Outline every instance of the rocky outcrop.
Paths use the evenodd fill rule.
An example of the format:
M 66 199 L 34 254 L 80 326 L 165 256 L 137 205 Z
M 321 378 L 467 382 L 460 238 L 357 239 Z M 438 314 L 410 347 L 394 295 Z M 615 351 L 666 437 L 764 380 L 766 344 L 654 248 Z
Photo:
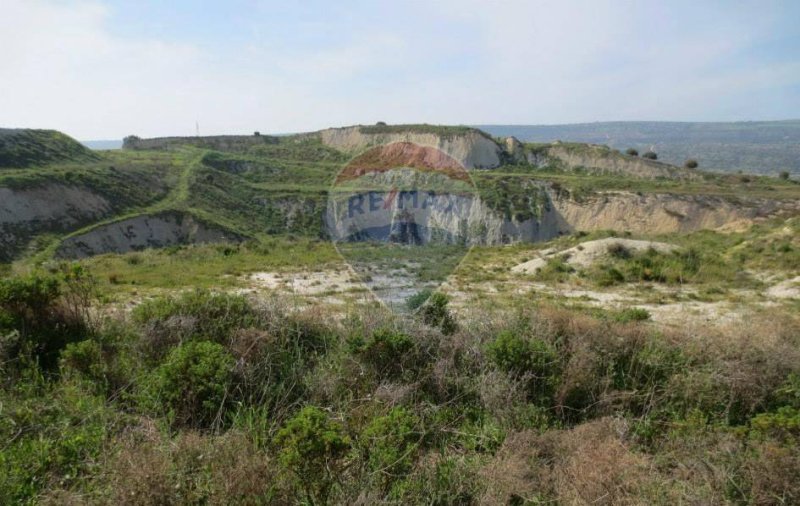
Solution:
M 10 261 L 30 236 L 47 231 L 52 232 L 66 231 L 105 217 L 111 212 L 112 207 L 106 199 L 85 188 L 56 184 L 49 184 L 42 186 L 17 189 L 0 187 L 0 261 Z
M 160 248 L 175 245 L 198 243 L 229 242 L 237 242 L 243 240 L 242 236 L 203 222 L 190 214 L 172 211 L 151 215 L 142 215 L 103 225 L 81 234 L 69 237 L 62 242 L 56 252 L 56 258 L 76 259 L 104 253 L 123 253 L 151 248 Z
M 659 162 L 632 156 L 624 155 L 605 146 L 582 144 L 552 144 L 546 151 L 548 158 L 557 160 L 565 169 L 572 170 L 581 168 L 590 173 L 603 174 L 611 174 L 644 179 L 656 179 L 661 178 L 691 180 L 702 178 L 701 173 Z
M 568 232 L 575 231 L 607 230 L 627 231 L 644 234 L 683 233 L 704 229 L 715 229 L 747 226 L 757 218 L 767 216 L 778 210 L 779 204 L 773 201 L 761 200 L 746 202 L 733 202 L 720 197 L 695 195 L 655 194 L 641 194 L 626 192 L 603 192 L 578 200 L 559 192 L 551 192 L 553 209 L 563 230 Z
M 474 129 L 457 129 L 450 133 L 443 126 L 441 131 L 437 131 L 436 127 L 412 126 L 405 129 L 401 126 L 389 128 L 385 130 L 359 126 L 327 129 L 320 132 L 322 142 L 329 147 L 355 154 L 374 146 L 398 142 L 406 142 L 439 149 L 456 160 L 466 169 L 487 168 L 495 168 L 501 164 L 503 150 L 498 144 L 484 133 Z

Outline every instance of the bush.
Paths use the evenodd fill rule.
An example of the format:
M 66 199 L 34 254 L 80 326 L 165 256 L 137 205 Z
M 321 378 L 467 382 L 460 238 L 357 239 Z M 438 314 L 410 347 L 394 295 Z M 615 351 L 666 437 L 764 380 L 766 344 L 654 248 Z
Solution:
M 790 173 L 787 171 L 782 171 L 779 173 L 779 177 L 781 180 L 785 180 L 785 181 L 790 179 Z
M 201 428 L 207 428 L 220 421 L 226 405 L 232 401 L 228 394 L 234 378 L 234 359 L 221 345 L 206 341 L 196 341 L 184 344 L 172 350 L 163 364 L 153 371 L 145 387 L 145 405 L 167 416 L 173 425 Z
M 529 397 L 536 402 L 545 402 L 551 398 L 559 378 L 559 359 L 558 354 L 554 347 L 543 340 L 535 338 L 531 339 L 523 337 L 510 331 L 503 331 L 487 347 L 487 352 L 490 358 L 498 368 L 515 376 L 525 378 L 528 382 Z
M 430 296 L 426 303 L 421 307 L 420 314 L 424 323 L 431 326 L 440 328 L 443 334 L 449 335 L 455 332 L 457 328 L 456 322 L 447 307 L 449 303 L 449 296 L 440 292 L 436 292 Z
M 89 333 L 87 322 L 81 318 L 87 308 L 70 305 L 69 300 L 65 300 L 61 280 L 58 276 L 37 272 L 26 276 L 6 279 L 0 279 L 0 334 L 16 333 L 18 337 L 5 351 L 9 358 L 30 357 L 46 369 L 52 369 L 56 367 L 59 352 L 69 343 L 80 339 Z
M 684 167 L 690 169 L 696 169 L 699 165 L 698 161 L 694 159 L 689 159 L 684 163 Z
M 424 289 L 410 296 L 406 300 L 406 304 L 407 308 L 411 311 L 416 311 L 420 307 L 430 298 L 433 293 L 433 291 L 429 289 Z
M 628 148 L 625 153 L 630 156 L 639 156 L 639 151 L 633 148 Z
M 255 326 L 258 321 L 258 316 L 245 297 L 237 295 L 212 293 L 206 290 L 196 290 L 177 297 L 161 297 L 146 301 L 135 308 L 132 314 L 134 321 L 145 327 L 145 335 L 142 344 L 144 353 L 153 359 L 159 359 L 165 355 L 171 347 L 189 339 L 206 340 L 225 345 L 237 329 Z
M 359 438 L 359 445 L 368 471 L 379 477 L 383 490 L 387 491 L 388 486 L 397 479 L 403 477 L 411 470 L 417 448 L 421 440 L 421 432 L 418 426 L 419 420 L 415 415 L 404 408 L 399 407 L 393 409 L 386 415 L 373 419 L 362 432 Z
M 645 153 L 641 156 L 644 158 L 652 160 L 657 160 L 658 157 L 656 152 L 651 151 L 649 151 Z
M 294 474 L 308 500 L 315 504 L 326 504 L 333 485 L 339 478 L 343 460 L 350 449 L 350 440 L 339 423 L 329 419 L 325 412 L 316 407 L 309 406 L 302 409 L 279 430 L 274 441 L 279 453 L 279 461 L 283 468 Z
M 75 486 L 86 476 L 101 472 L 97 465 L 109 432 L 113 430 L 115 417 L 102 398 L 90 395 L 74 384 L 50 384 L 42 382 L 28 380 L 12 393 L 0 392 L 0 438 L 3 442 L 0 446 L 0 496 L 2 504 L 37 504 L 42 491 L 55 485 L 67 488 Z
M 363 361 L 370 365 L 380 378 L 398 378 L 411 371 L 418 365 L 416 359 L 416 343 L 411 337 L 404 333 L 389 329 L 379 329 L 373 333 L 366 342 L 357 340 L 351 341 L 351 346 L 360 356 Z
M 650 319 L 651 315 L 646 309 L 642 308 L 633 307 L 631 308 L 626 308 L 615 313 L 613 317 L 615 321 L 625 323 L 635 321 L 644 321 Z

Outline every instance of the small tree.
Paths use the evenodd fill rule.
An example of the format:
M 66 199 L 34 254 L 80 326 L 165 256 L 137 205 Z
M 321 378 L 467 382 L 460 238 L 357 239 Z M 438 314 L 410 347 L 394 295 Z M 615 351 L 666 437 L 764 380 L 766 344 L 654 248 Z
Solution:
M 628 148 L 625 153 L 630 156 L 639 156 L 639 151 L 633 148 Z
M 658 157 L 656 152 L 651 151 L 647 151 L 649 152 L 644 153 L 643 158 L 649 159 L 652 160 L 657 160 Z
M 782 180 L 789 180 L 790 176 L 789 172 L 787 171 L 781 171 L 779 174 L 779 178 Z
M 696 169 L 699 165 L 698 161 L 694 159 L 689 159 L 685 162 L 684 166 L 689 169 Z

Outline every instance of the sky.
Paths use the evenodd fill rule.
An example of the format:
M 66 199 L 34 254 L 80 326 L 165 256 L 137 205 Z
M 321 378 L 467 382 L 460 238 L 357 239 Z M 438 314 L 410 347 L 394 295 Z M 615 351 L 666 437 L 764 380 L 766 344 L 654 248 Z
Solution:
M 124 136 L 194 135 L 198 123 L 201 135 L 300 132 L 335 126 L 372 123 L 511 124 L 546 124 L 622 120 L 706 121 L 800 119 L 800 1 L 680 1 L 392 0 L 199 1 L 177 0 L 0 0 L 0 127 L 54 128 L 80 139 L 118 139 Z

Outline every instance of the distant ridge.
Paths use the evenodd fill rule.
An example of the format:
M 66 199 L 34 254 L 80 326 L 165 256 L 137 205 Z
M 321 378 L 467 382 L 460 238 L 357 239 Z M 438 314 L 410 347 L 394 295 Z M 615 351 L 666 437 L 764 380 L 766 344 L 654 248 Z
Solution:
M 681 166 L 689 157 L 698 160 L 702 169 L 726 172 L 744 172 L 775 175 L 782 171 L 800 174 L 800 120 L 779 121 L 703 122 L 620 121 L 555 125 L 474 125 L 495 136 L 502 137 L 513 136 L 525 142 L 551 142 L 556 140 L 600 144 L 605 144 L 616 149 L 635 148 L 641 153 L 652 148 L 658 153 L 659 160 Z

